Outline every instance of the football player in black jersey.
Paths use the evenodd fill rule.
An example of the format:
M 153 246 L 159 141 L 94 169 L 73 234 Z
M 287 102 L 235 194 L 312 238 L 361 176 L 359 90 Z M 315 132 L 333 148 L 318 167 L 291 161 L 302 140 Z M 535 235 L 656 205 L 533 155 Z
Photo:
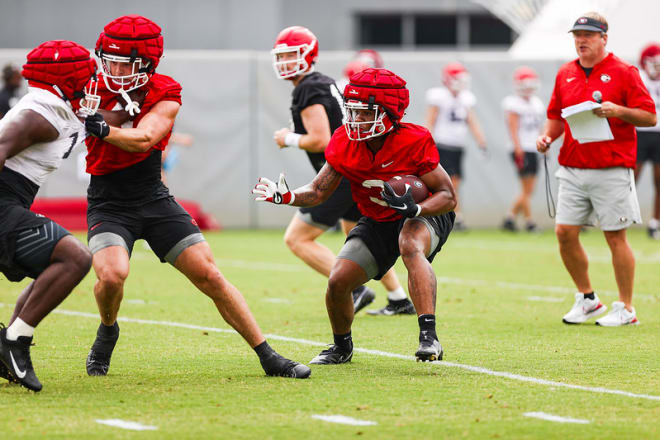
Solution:
M 274 140 L 280 148 L 290 147 L 304 149 L 317 173 L 325 163 L 324 152 L 334 131 L 343 125 L 343 98 L 333 79 L 314 70 L 314 64 L 318 56 L 318 40 L 310 30 L 301 26 L 294 26 L 281 30 L 272 49 L 274 71 L 278 78 L 291 81 L 294 87 L 292 94 L 291 112 L 293 123 L 293 132 L 288 128 L 281 128 L 274 133 Z M 325 203 L 311 208 L 300 208 L 289 224 L 285 234 L 285 242 L 292 252 L 315 270 L 328 277 L 335 259 L 331 250 L 316 241 L 320 235 L 339 221 L 346 235 L 354 227 L 361 215 L 352 197 L 349 182 L 343 179 L 340 186 Z M 415 314 L 414 306 L 406 297 L 393 269 L 381 279 L 389 293 L 396 293 L 405 298 L 390 308 L 396 313 L 382 313 L 388 315 L 400 313 Z M 374 300 L 376 294 L 365 286 L 360 286 L 353 291 L 354 308 L 356 313 Z

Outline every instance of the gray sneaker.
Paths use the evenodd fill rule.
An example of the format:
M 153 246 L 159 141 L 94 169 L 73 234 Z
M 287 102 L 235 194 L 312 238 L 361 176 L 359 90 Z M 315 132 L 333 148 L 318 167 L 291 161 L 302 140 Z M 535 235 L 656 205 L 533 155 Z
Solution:
M 365 286 L 361 286 L 353 291 L 352 294 L 354 306 L 354 313 L 356 314 L 362 309 L 374 301 L 375 297 L 375 292 Z
M 416 311 L 414 306 L 412 302 L 407 298 L 396 301 L 388 300 L 388 304 L 384 307 L 380 309 L 376 309 L 368 310 L 366 314 L 373 315 L 382 315 L 386 316 L 399 315 L 415 315 Z

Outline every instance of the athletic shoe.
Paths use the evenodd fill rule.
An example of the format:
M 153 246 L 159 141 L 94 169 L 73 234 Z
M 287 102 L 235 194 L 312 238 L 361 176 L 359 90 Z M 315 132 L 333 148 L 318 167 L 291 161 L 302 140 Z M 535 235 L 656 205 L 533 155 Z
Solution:
M 42 389 L 42 385 L 37 378 L 33 368 L 30 353 L 30 348 L 33 338 L 24 336 L 19 336 L 16 341 L 10 341 L 6 339 L 6 335 L 7 329 L 3 327 L 0 331 L 0 362 L 4 364 L 11 376 L 24 387 L 37 392 Z
M 366 306 L 373 302 L 375 298 L 375 292 L 365 286 L 360 286 L 362 287 L 356 289 L 352 292 L 354 307 L 354 313 L 357 313 Z
M 427 331 L 421 331 L 419 337 L 420 343 L 417 351 L 415 354 L 418 362 L 442 360 L 443 354 L 443 350 L 441 345 L 435 336 L 429 335 Z
M 656 228 L 649 227 L 648 226 L 647 231 L 649 238 L 653 239 L 654 240 L 660 240 L 660 229 Z
M 111 356 L 119 336 L 119 330 L 117 327 L 117 333 L 112 335 L 104 335 L 102 329 L 103 324 L 100 324 L 95 341 L 86 359 L 86 368 L 88 376 L 104 376 L 108 374 L 110 364 Z
M 584 322 L 588 319 L 599 315 L 603 313 L 607 310 L 607 307 L 601 303 L 597 295 L 594 294 L 594 298 L 593 300 L 585 298 L 583 293 L 577 292 L 575 295 L 575 303 L 571 309 L 563 318 L 563 322 L 567 324 L 579 324 Z
M 384 308 L 378 309 L 368 310 L 366 314 L 373 315 L 383 315 L 387 316 L 398 315 L 412 315 L 416 314 L 415 308 L 412 302 L 407 298 L 401 300 L 393 301 L 388 299 L 388 303 Z
M 625 307 L 623 302 L 616 301 L 612 303 L 612 310 L 604 317 L 597 320 L 595 325 L 614 327 L 614 326 L 633 325 L 638 325 L 639 323 L 636 317 L 636 313 L 634 307 L 630 313 Z
M 525 227 L 525 231 L 529 233 L 535 233 L 539 232 L 539 230 L 537 224 L 533 222 L 527 222 Z
M 464 221 L 456 219 L 453 226 L 452 230 L 455 231 L 467 231 L 468 228 L 467 227 Z
M 10 382 L 16 382 L 10 374 L 9 371 L 2 361 L 0 361 L 0 378 L 6 379 Z
M 353 353 L 352 348 L 348 351 L 343 350 L 336 345 L 331 345 L 328 349 L 324 350 L 318 355 L 310 361 L 310 364 L 326 365 L 333 364 L 338 364 L 347 363 L 351 361 Z
M 275 376 L 291 378 L 297 378 L 304 379 L 310 377 L 311 373 L 311 369 L 305 365 L 285 358 L 277 353 L 272 354 L 274 355 L 263 361 L 259 360 L 267 376 Z
M 517 232 L 517 227 L 513 219 L 509 218 L 505 218 L 505 219 L 502 224 L 501 228 L 504 230 L 511 232 Z

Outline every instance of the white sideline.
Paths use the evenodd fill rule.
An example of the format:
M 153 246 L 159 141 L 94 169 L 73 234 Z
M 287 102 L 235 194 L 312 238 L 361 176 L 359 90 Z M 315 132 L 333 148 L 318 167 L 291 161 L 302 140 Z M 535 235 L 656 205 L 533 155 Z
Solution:
M 556 422 L 563 423 L 568 423 L 587 424 L 591 421 L 583 419 L 578 419 L 563 417 L 542 412 L 528 412 L 523 414 L 524 416 L 534 418 Z
M 345 424 L 350 425 L 361 426 L 365 426 L 376 425 L 377 423 L 372 421 L 362 420 L 356 419 L 351 417 L 340 415 L 312 415 L 311 417 L 315 419 L 321 420 L 332 423 Z
M 151 430 L 156 430 L 159 429 L 155 426 L 147 425 L 143 425 L 137 422 L 127 421 L 119 419 L 96 419 L 97 423 L 120 428 L 130 430 L 140 431 Z
M 472 372 L 542 385 L 587 391 L 597 393 L 618 395 L 633 398 L 660 401 L 660 396 L 634 393 L 620 390 L 571 384 L 521 375 L 513 373 L 492 370 L 487 368 L 445 361 L 437 361 L 431 363 L 440 366 L 458 368 Z M 183 328 L 211 332 L 237 334 L 234 330 L 203 326 L 167 321 L 161 321 L 119 317 L 118 321 L 125 322 Z M 385 357 L 412 361 L 417 360 L 412 356 L 404 355 L 377 350 L 366 349 L 357 347 L 353 349 L 356 352 Z M 326 347 L 326 343 L 271 334 L 265 334 L 267 339 L 291 342 L 305 345 Z M 52 313 L 98 319 L 98 314 L 57 309 Z

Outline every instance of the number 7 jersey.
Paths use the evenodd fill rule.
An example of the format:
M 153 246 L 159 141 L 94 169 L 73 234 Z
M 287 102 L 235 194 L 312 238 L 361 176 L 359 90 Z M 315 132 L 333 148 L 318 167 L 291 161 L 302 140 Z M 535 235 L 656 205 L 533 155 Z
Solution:
M 64 100 L 47 90 L 36 88 L 30 88 L 28 93 L 0 120 L 0 130 L 23 110 L 30 110 L 36 112 L 49 122 L 58 132 L 58 138 L 54 141 L 34 144 L 7 160 L 4 166 L 22 175 L 40 187 L 49 175 L 59 167 L 63 159 L 68 158 L 74 147 L 85 140 L 85 129 L 83 124 Z

